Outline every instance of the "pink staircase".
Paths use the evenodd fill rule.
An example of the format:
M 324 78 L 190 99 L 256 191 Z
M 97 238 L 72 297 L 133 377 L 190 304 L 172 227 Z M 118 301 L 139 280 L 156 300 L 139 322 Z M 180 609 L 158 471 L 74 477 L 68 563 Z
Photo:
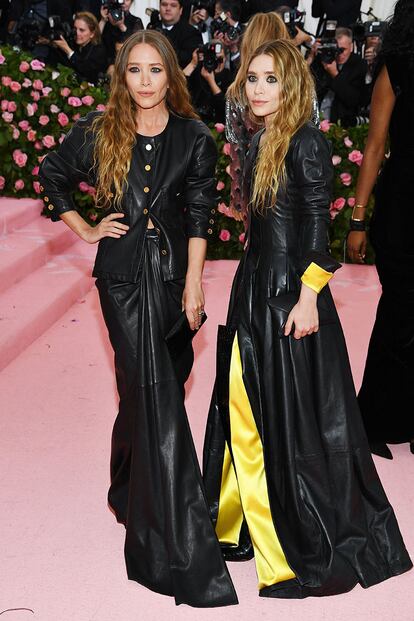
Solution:
M 62 223 L 53 223 L 40 215 L 42 206 L 40 201 L 25 199 L 20 200 L 3 198 L 0 201 L 0 371 L 7 365 L 56 321 L 81 297 L 92 287 L 93 281 L 90 275 L 96 248 L 83 242 Z

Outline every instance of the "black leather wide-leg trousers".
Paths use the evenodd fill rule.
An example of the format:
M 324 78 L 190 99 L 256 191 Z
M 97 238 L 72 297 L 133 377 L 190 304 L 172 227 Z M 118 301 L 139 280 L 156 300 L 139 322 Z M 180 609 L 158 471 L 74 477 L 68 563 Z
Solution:
M 191 370 L 193 355 L 190 345 L 179 360 L 172 361 L 164 337 L 181 313 L 183 280 L 164 282 L 161 273 L 157 233 L 150 229 L 146 234 L 144 254 L 138 283 L 129 283 L 107 280 L 97 280 L 103 313 L 115 355 L 116 380 L 120 399 L 119 412 L 113 428 L 111 462 L 111 483 L 108 498 L 118 520 L 126 525 L 125 555 L 128 577 L 157 592 L 173 596 L 177 604 L 184 603 L 199 607 L 228 605 L 237 603 L 237 597 L 222 556 L 206 503 L 201 475 L 184 405 L 184 384 Z

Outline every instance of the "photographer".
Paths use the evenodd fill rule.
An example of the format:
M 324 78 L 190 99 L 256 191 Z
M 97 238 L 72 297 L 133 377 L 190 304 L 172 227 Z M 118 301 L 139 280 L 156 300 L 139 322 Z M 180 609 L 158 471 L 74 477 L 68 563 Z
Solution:
M 206 44 L 199 49 L 194 51 L 190 62 L 183 70 L 187 78 L 188 85 L 192 98 L 192 102 L 203 121 L 225 123 L 225 95 L 228 87 L 233 80 L 234 76 L 230 70 L 226 67 L 226 51 L 221 41 L 213 39 L 210 43 Z
M 132 0 L 112 0 L 104 4 L 100 9 L 101 17 L 99 24 L 99 28 L 102 35 L 102 41 L 105 48 L 109 65 L 113 65 L 115 60 L 117 44 L 122 44 L 130 35 L 139 30 L 143 29 L 143 24 L 141 19 L 131 14 L 130 11 Z
M 335 123 L 339 123 L 345 126 L 353 125 L 358 114 L 359 108 L 364 99 L 365 79 L 367 67 L 365 62 L 353 52 L 352 30 L 345 28 L 337 28 L 334 39 L 320 39 L 315 42 L 307 59 L 315 79 L 318 101 L 323 118 Z
M 160 8 L 159 13 L 160 21 L 158 26 L 151 25 L 151 27 L 156 29 L 163 33 L 169 40 L 173 47 L 177 55 L 179 63 L 182 68 L 186 67 L 191 60 L 193 52 L 202 45 L 203 41 L 200 32 L 184 20 L 181 19 L 183 9 L 182 0 L 160 0 Z
M 75 35 L 75 43 L 70 45 L 62 35 L 59 39 L 49 42 L 57 51 L 59 55 L 58 61 L 74 69 L 80 79 L 85 79 L 89 82 L 94 83 L 99 79 L 106 70 L 107 64 L 105 49 L 101 43 L 101 37 L 98 22 L 92 13 L 85 12 L 80 12 L 75 15 L 74 27 Z
M 215 5 L 215 10 L 214 19 L 209 27 L 214 38 L 222 42 L 229 54 L 229 66 L 232 73 L 237 71 L 240 61 L 240 46 L 241 36 L 243 32 L 243 28 L 240 22 L 241 11 L 241 7 L 238 0 L 218 0 Z
M 209 11 L 212 5 L 209 0 L 195 0 L 190 9 L 189 24 L 193 27 L 198 30 L 201 35 L 204 44 L 209 43 L 211 38 L 210 25 L 212 21 L 212 17 L 209 15 Z
M 297 20 L 300 19 L 303 14 L 287 5 L 283 5 L 274 10 L 276 13 L 280 15 L 286 26 L 293 44 L 297 47 L 303 45 L 309 47 L 314 43 L 315 39 L 311 35 L 307 33 L 298 25 Z

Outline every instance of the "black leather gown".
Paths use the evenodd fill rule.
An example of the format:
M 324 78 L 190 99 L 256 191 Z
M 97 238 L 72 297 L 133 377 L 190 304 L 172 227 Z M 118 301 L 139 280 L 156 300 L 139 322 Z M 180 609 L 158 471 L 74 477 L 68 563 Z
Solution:
M 268 302 L 283 301 L 286 293 L 299 291 L 302 275 L 312 262 L 331 273 L 339 266 L 327 253 L 328 211 L 332 170 L 329 148 L 323 135 L 310 123 L 299 130 L 292 140 L 287 157 L 287 184 L 278 193 L 277 204 L 263 216 L 250 212 L 247 245 L 234 280 L 226 325 L 219 329 L 216 382 L 209 414 L 204 450 L 204 479 L 211 510 L 217 529 L 224 492 L 226 452 L 228 447 L 240 489 L 247 488 L 249 463 L 241 473 L 232 447 L 234 426 L 243 422 L 231 418 L 233 396 L 230 400 L 235 334 L 240 352 L 243 383 L 263 450 L 264 470 L 270 507 L 269 518 L 263 518 L 252 539 L 256 557 L 257 536 L 274 537 L 268 551 L 280 544 L 285 556 L 284 564 L 291 574 L 289 579 L 259 584 L 260 596 L 288 598 L 329 595 L 348 591 L 358 583 L 367 587 L 412 568 L 412 564 L 404 545 L 393 510 L 386 497 L 372 460 L 359 411 L 344 338 L 328 285 L 320 291 L 318 303 L 321 324 L 318 332 L 299 340 L 279 335 L 280 323 Z M 237 542 L 233 542 L 233 555 L 248 558 L 251 502 L 255 500 L 253 489 L 248 506 L 240 492 L 243 515 Z M 250 178 L 258 147 L 260 131 L 253 139 L 247 164 L 246 179 Z M 234 527 L 230 513 L 226 516 L 229 528 Z M 239 443 L 237 451 L 249 448 Z

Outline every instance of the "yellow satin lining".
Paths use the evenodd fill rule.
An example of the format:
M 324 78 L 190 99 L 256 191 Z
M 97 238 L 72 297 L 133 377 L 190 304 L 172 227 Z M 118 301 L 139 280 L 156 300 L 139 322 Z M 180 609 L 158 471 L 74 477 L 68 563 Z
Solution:
M 308 267 L 302 276 L 301 281 L 306 285 L 312 289 L 318 294 L 322 289 L 329 281 L 332 277 L 333 273 L 326 271 L 315 263 L 313 261 Z
M 240 493 L 240 499 L 254 548 L 255 558 L 259 589 L 283 581 L 296 578 L 288 564 L 276 533 L 270 509 L 264 465 L 263 449 L 243 381 L 241 359 L 236 335 L 233 343 L 230 372 L 230 405 L 231 444 L 237 478 L 229 476 L 228 460 L 230 459 L 230 452 L 225 458 L 222 478 L 225 483 L 220 496 L 219 513 L 220 525 L 227 524 L 228 539 L 234 541 L 234 535 L 240 533 L 239 516 L 232 526 L 232 516 L 236 505 L 234 500 L 236 493 Z M 230 494 L 230 485 L 234 486 Z

